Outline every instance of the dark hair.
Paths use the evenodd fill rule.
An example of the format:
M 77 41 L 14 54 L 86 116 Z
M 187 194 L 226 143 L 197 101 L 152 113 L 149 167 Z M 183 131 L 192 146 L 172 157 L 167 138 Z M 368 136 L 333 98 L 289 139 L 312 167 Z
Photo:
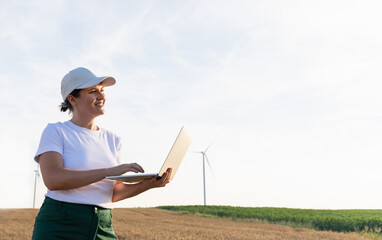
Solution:
M 60 111 L 63 112 L 67 111 L 69 108 L 69 113 L 71 113 L 73 109 L 73 108 L 71 104 L 68 100 L 67 97 L 64 102 L 62 102 L 60 106 L 58 107 L 60 107 Z M 69 95 L 71 95 L 76 98 L 79 97 L 81 89 L 76 89 L 72 91 Z

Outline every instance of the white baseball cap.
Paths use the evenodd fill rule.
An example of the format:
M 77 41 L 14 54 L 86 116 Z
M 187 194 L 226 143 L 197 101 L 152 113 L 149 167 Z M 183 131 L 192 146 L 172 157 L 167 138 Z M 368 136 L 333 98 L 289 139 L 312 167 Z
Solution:
M 113 77 L 109 76 L 98 77 L 94 75 L 91 71 L 85 68 L 81 67 L 80 67 L 71 71 L 65 75 L 61 82 L 61 94 L 64 101 L 71 92 L 76 89 L 82 89 L 94 86 L 100 83 L 101 81 L 103 86 L 109 86 L 113 85 L 117 82 L 116 81 Z

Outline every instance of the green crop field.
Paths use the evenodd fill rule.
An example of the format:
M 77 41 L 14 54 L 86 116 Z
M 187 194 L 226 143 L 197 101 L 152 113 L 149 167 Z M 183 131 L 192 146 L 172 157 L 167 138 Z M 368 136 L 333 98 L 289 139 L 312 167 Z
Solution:
M 224 206 L 162 206 L 157 208 L 181 212 L 188 214 L 193 214 L 214 217 L 220 217 L 243 220 L 259 220 L 273 223 L 289 225 L 299 227 L 304 227 L 319 230 L 327 230 L 341 232 L 366 232 L 380 234 L 382 227 L 382 210 L 322 210 L 302 209 L 280 208 L 270 208 L 266 207 L 262 208 L 240 207 Z

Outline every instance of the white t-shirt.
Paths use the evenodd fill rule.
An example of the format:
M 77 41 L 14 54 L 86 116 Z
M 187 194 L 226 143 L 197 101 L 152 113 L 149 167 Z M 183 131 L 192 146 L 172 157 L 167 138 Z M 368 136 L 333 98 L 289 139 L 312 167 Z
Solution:
M 38 150 L 34 159 L 38 163 L 38 157 L 43 153 L 50 151 L 58 152 L 62 156 L 64 168 L 76 170 L 87 170 L 112 167 L 121 164 L 120 153 L 121 145 L 121 141 L 120 137 L 105 129 L 101 128 L 97 131 L 91 130 L 77 126 L 70 121 L 66 121 L 47 125 L 42 134 Z M 109 180 L 104 180 L 79 188 L 68 190 L 56 190 L 54 191 L 48 190 L 45 196 L 61 201 L 75 203 L 95 205 L 111 209 L 113 205 L 111 201 L 114 184 L 114 182 Z

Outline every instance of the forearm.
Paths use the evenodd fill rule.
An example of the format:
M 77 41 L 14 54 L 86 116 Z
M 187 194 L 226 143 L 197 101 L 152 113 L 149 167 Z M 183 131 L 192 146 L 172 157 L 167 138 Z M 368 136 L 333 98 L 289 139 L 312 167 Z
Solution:
M 121 200 L 133 197 L 150 189 L 151 188 L 147 181 L 145 181 L 135 184 L 125 184 L 121 182 L 116 182 L 114 186 L 112 200 L 112 202 L 122 201 Z
M 155 178 L 147 179 L 139 183 L 135 184 L 125 184 L 122 182 L 116 182 L 114 186 L 113 191 L 112 202 L 116 202 L 121 200 L 135 196 L 148 190 L 154 188 L 163 187 L 167 184 L 169 183 L 172 170 L 170 167 L 162 176 L 161 178 Z
M 85 186 L 94 183 L 103 179 L 108 175 L 108 169 L 80 170 L 74 170 L 62 168 L 61 169 L 57 169 L 52 173 L 47 176 L 48 180 L 44 178 L 44 182 L 46 186 L 49 190 L 66 190 L 73 189 Z
M 60 154 L 56 152 L 46 152 L 39 157 L 40 167 L 44 182 L 46 186 L 49 190 L 64 190 L 73 189 L 85 186 L 94 183 L 103 179 L 107 176 L 114 175 L 120 175 L 124 173 L 129 171 L 136 172 L 143 172 L 142 167 L 135 163 L 129 164 L 123 164 L 109 168 L 89 170 L 75 170 L 64 168 L 62 158 Z

